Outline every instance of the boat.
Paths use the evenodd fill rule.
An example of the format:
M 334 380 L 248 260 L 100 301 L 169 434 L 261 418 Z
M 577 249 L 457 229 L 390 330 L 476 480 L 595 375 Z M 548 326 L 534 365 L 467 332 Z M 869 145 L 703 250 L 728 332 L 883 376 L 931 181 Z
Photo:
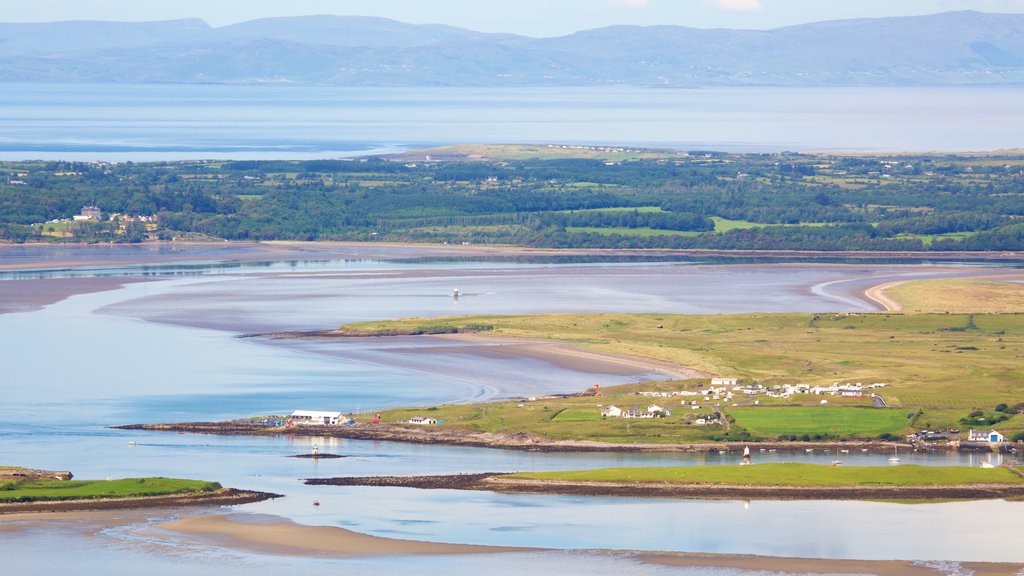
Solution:
M 894 446 L 894 455 L 888 459 L 889 463 L 894 465 L 900 463 L 900 459 L 898 456 L 898 446 Z

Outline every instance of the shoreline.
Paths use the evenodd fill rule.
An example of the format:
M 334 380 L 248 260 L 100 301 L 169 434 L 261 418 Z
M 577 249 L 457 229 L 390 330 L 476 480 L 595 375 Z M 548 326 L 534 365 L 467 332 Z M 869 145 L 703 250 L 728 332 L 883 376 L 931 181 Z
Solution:
M 950 486 L 771 486 L 712 484 L 672 484 L 661 482 L 599 482 L 542 480 L 511 478 L 502 473 L 482 473 L 432 476 L 383 476 L 316 478 L 304 480 L 308 485 L 395 487 L 407 488 L 482 491 L 516 494 L 537 494 L 608 497 L 737 500 L 972 500 L 1024 497 L 1024 485 L 998 484 Z
M 407 427 L 384 423 L 373 424 L 362 422 L 336 426 L 304 425 L 289 428 L 269 427 L 247 419 L 215 422 L 132 424 L 111 427 L 117 429 L 168 432 L 181 432 L 229 436 L 264 435 L 282 435 L 300 437 L 328 437 L 358 440 L 391 441 L 418 444 L 434 444 L 555 453 L 562 452 L 696 453 L 717 451 L 740 452 L 747 446 L 767 449 L 803 451 L 808 448 L 835 447 L 841 446 L 850 449 L 878 448 L 891 451 L 894 446 L 913 448 L 910 444 L 903 442 L 888 442 L 877 440 L 849 441 L 787 441 L 691 443 L 656 444 L 652 443 L 616 443 L 581 440 L 551 439 L 524 432 L 508 434 L 475 431 L 461 428 L 432 428 L 423 426 Z
M 880 307 L 882 312 L 887 312 L 898 313 L 903 311 L 903 307 L 901 303 L 887 295 L 886 292 L 890 288 L 910 282 L 910 280 L 901 280 L 881 284 L 869 287 L 862 292 L 863 298 L 875 304 Z
M 0 520 L 9 515 L 99 511 L 207 506 L 226 506 L 253 503 L 282 497 L 282 495 L 255 491 L 250 491 L 227 488 L 215 492 L 205 493 L 194 493 L 160 496 L 106 499 L 58 500 L 0 503 Z
M 858 251 L 678 249 L 654 248 L 543 248 L 509 245 L 450 245 L 427 243 L 275 240 L 271 241 L 224 240 L 220 241 L 149 241 L 139 244 L 35 243 L 12 244 L 0 242 L 0 256 L 5 256 L 4 251 L 19 248 L 41 250 L 75 249 L 88 248 L 99 253 L 88 259 L 68 259 L 14 263 L 0 261 L 0 270 L 45 269 L 196 261 L 241 262 L 255 262 L 284 258 L 298 260 L 315 260 L 330 256 L 333 250 L 338 258 L 351 257 L 391 259 L 417 257 L 468 257 L 491 256 L 525 257 L 538 256 L 673 257 L 769 258 L 882 260 L 948 260 L 1011 261 L 1024 259 L 1024 252 L 1003 251 Z M 123 250 L 140 250 L 138 254 L 102 254 L 102 250 Z M 156 249 L 169 249 L 165 253 Z
M 732 554 L 583 549 L 565 550 L 440 543 L 394 539 L 362 534 L 338 527 L 302 525 L 274 516 L 235 514 L 188 516 L 176 521 L 159 524 L 156 528 L 173 532 L 206 546 L 210 544 L 260 553 L 300 556 L 321 555 L 340 558 L 379 555 L 425 555 L 504 554 L 530 552 L 575 552 L 580 554 L 597 555 L 669 567 L 692 567 L 729 568 L 761 573 L 767 570 L 782 573 L 873 575 L 882 576 L 933 576 L 950 573 L 943 563 L 932 564 L 903 560 L 866 560 L 801 558 Z M 976 562 L 962 563 L 957 562 L 955 566 L 967 568 L 979 576 L 1019 576 L 1024 564 Z

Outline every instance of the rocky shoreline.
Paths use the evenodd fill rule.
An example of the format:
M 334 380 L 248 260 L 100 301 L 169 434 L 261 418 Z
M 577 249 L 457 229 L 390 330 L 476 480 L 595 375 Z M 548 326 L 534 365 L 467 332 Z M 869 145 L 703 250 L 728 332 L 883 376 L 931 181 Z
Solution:
M 310 485 L 401 487 L 424 489 L 471 490 L 524 494 L 543 494 L 585 496 L 743 500 L 749 499 L 792 500 L 926 500 L 949 499 L 972 500 L 1024 497 L 1024 485 L 911 486 L 852 486 L 830 487 L 768 486 L 705 484 L 579 482 L 521 479 L 498 473 L 400 477 L 392 476 L 316 478 L 304 480 Z
M 57 512 L 160 508 L 231 506 L 258 502 L 281 497 L 283 495 L 254 491 L 248 491 L 229 488 L 207 493 L 193 493 L 159 496 L 109 499 L 59 500 L 24 502 L 0 503 L 0 515 L 7 514 L 31 512 Z
M 524 432 L 509 434 L 476 431 L 464 428 L 419 426 L 414 428 L 384 423 L 372 424 L 363 422 L 337 426 L 306 425 L 290 427 L 274 427 L 248 420 L 230 420 L 232 421 L 151 424 L 134 424 L 113 427 L 119 429 L 195 433 L 221 435 L 285 435 L 299 437 L 329 437 L 362 440 L 389 441 L 422 444 L 433 444 L 544 452 L 637 452 L 660 453 L 740 452 L 748 446 L 755 450 L 804 451 L 808 449 L 843 449 L 852 451 L 866 449 L 891 450 L 894 445 L 910 448 L 909 444 L 869 440 L 816 442 L 785 441 L 693 443 L 686 444 L 622 443 L 552 439 Z

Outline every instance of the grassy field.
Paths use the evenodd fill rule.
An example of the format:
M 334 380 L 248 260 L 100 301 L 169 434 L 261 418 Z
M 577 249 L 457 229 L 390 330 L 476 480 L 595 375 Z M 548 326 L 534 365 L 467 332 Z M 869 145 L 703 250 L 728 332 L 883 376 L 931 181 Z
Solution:
M 639 419 L 603 418 L 600 414 L 602 406 L 612 404 L 642 405 L 646 407 L 657 399 L 637 397 L 634 392 L 612 390 L 602 398 L 588 397 L 549 398 L 523 402 L 511 401 L 466 405 L 447 405 L 435 407 L 389 410 L 381 412 L 384 422 L 400 422 L 415 416 L 427 416 L 445 421 L 444 426 L 469 428 L 476 431 L 512 434 L 524 431 L 553 440 L 583 439 L 615 443 L 681 443 L 706 442 L 723 433 L 721 427 L 698 427 L 688 424 L 681 413 L 669 418 Z M 710 413 L 709 409 L 700 413 Z
M 656 236 L 697 236 L 702 232 L 690 231 L 682 231 L 655 229 L 643 227 L 639 228 L 613 227 L 606 228 L 592 227 L 567 227 L 566 231 L 570 233 L 589 233 L 607 235 L 611 235 L 615 234 L 627 236 L 639 236 L 643 237 Z
M 730 430 L 689 425 L 685 419 L 692 409 L 679 405 L 679 399 L 638 398 L 635 386 L 607 389 L 604 397 L 554 399 L 535 402 L 434 407 L 435 412 L 424 414 L 424 408 L 388 412 L 389 422 L 422 414 L 437 417 L 452 425 L 487 431 L 527 431 L 553 438 L 583 438 L 620 442 L 684 442 L 724 439 L 829 438 L 874 438 L 922 429 L 968 428 L 959 422 L 973 409 L 990 409 L 1001 403 L 1014 405 L 1024 400 L 1024 316 L 1013 314 L 768 314 L 693 316 L 650 314 L 561 315 L 487 316 L 372 322 L 348 325 L 344 330 L 353 333 L 420 329 L 426 326 L 454 331 L 462 327 L 489 327 L 487 335 L 557 340 L 593 350 L 663 361 L 766 386 L 801 383 L 826 386 L 835 382 L 888 383 L 878 391 L 893 410 L 871 409 L 871 398 L 827 396 L 829 407 L 819 406 L 822 396 L 796 395 L 784 399 L 759 396 L 761 406 L 752 406 L 754 397 L 739 395 L 732 401 L 700 401 L 703 410 L 711 410 L 714 402 L 734 422 Z M 624 408 L 652 403 L 675 409 L 673 417 L 649 420 L 598 419 L 599 404 L 612 404 Z M 704 380 L 645 384 L 646 388 L 697 390 Z M 1007 435 L 1024 428 L 1024 416 L 1017 414 L 997 427 Z M 908 419 L 920 409 L 925 413 Z M 585 418 L 579 410 L 591 410 Z
M 1005 468 L 986 469 L 962 467 L 940 467 L 909 465 L 897 466 L 833 466 L 793 463 L 772 463 L 746 466 L 708 466 L 612 468 L 594 470 L 522 473 L 509 475 L 514 478 L 565 481 L 633 482 L 762 486 L 829 487 L 854 486 L 956 486 L 976 484 L 1024 484 L 1024 478 Z
M 846 407 L 757 406 L 753 407 L 731 407 L 726 409 L 727 413 L 735 419 L 735 424 L 747 430 L 755 437 L 772 438 L 787 435 L 818 437 L 835 437 L 840 430 L 846 436 L 868 438 L 878 437 L 886 433 L 900 435 L 908 431 L 910 420 L 905 409 L 885 409 Z
M 901 304 L 904 312 L 913 313 L 1024 313 L 1024 284 L 1005 282 L 983 281 L 963 279 L 937 279 L 935 280 L 916 280 L 896 285 L 886 290 L 885 294 Z M 1019 318 L 1024 324 L 1024 314 Z
M 214 482 L 151 477 L 149 478 L 132 478 L 113 480 L 73 480 L 69 481 L 47 480 L 0 483 L 0 502 L 23 502 L 92 499 L 107 499 L 167 495 L 200 492 L 211 492 L 221 489 L 221 485 Z

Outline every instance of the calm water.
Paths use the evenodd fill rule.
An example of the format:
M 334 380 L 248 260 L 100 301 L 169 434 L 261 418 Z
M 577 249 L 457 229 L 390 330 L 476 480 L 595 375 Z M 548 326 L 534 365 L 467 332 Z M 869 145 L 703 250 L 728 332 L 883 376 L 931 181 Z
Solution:
M 1024 100 L 1024 88 L 1003 87 L 939 88 L 720 88 L 708 89 L 578 88 L 351 88 L 296 86 L 262 86 L 0 83 L 0 159 L 161 160 L 195 158 L 254 158 L 299 159 L 351 156 L 457 143 L 538 143 L 597 144 L 739 151 L 784 150 L 830 150 L 963 151 L 1021 147 L 1024 122 L 1019 103 Z
M 247 438 L 129 432 L 104 428 L 113 423 L 221 418 L 311 408 L 366 410 L 388 406 L 442 403 L 543 391 L 569 391 L 652 376 L 580 372 L 538 360 L 497 358 L 471 346 L 427 354 L 431 340 L 368 340 L 290 345 L 233 337 L 247 330 L 330 326 L 357 319 L 459 313 L 628 310 L 683 312 L 866 310 L 854 293 L 861 284 L 927 274 L 917 266 L 717 266 L 689 263 L 524 264 L 493 262 L 423 263 L 349 260 L 234 267 L 198 264 L 203 275 L 175 276 L 100 293 L 75 296 L 36 312 L 0 315 L 3 409 L 0 413 L 0 461 L 36 467 L 71 469 L 80 477 L 171 475 L 217 479 L 225 484 L 286 494 L 287 498 L 238 508 L 312 524 L 341 526 L 376 535 L 440 541 L 507 545 L 696 551 L 841 558 L 1024 561 L 1019 548 L 1005 543 L 1019 540 L 1024 503 L 993 502 L 914 505 L 855 502 L 722 502 L 504 495 L 483 493 L 304 486 L 299 479 L 316 476 L 564 469 L 626 465 L 736 465 L 740 455 L 542 454 L 331 439 Z M 138 523 L 87 538 L 72 526 L 44 526 L 0 537 L 0 555 L 27 569 L 47 549 L 47 568 L 105 567 L 113 558 L 153 573 L 227 574 L 301 566 L 305 569 L 360 569 L 391 575 L 415 566 L 456 574 L 478 573 L 494 559 L 466 558 L 352 560 L 284 559 L 186 545 L 165 534 L 139 531 Z M 577 573 L 663 573 L 622 559 L 598 564 L 590 554 L 516 554 L 517 570 L 553 571 L 569 560 Z M 906 454 L 904 463 L 979 465 L 986 456 Z M 835 453 L 755 453 L 755 460 L 830 462 Z M 285 457 L 309 451 L 312 445 L 349 458 L 316 462 Z M 889 453 L 843 454 L 848 464 L 884 464 Z M 450 295 L 456 285 L 464 295 L 456 305 Z M 692 571 L 715 576 L 729 571 Z

